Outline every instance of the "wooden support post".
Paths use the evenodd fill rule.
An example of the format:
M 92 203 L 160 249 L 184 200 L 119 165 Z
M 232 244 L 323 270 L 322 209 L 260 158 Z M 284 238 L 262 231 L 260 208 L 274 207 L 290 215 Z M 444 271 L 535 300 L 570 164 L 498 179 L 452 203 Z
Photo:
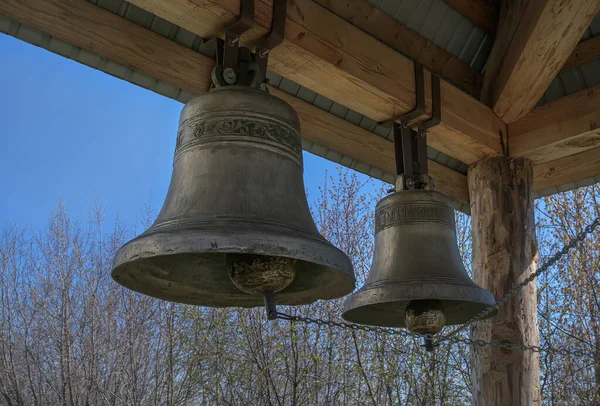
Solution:
M 483 159 L 470 167 L 468 175 L 472 220 L 473 246 L 473 278 L 476 283 L 492 292 L 496 298 L 500 298 L 537 268 L 537 246 L 535 230 L 533 195 L 533 167 L 531 161 L 523 158 L 509 158 L 498 156 Z M 539 353 L 503 350 L 489 347 L 474 346 L 471 355 L 473 405 L 479 406 L 498 405 L 541 405 L 539 362 Z M 532 282 L 501 307 L 497 315 L 488 320 L 477 323 L 471 330 L 472 339 L 499 342 L 539 346 L 539 334 L 537 318 L 537 285 Z

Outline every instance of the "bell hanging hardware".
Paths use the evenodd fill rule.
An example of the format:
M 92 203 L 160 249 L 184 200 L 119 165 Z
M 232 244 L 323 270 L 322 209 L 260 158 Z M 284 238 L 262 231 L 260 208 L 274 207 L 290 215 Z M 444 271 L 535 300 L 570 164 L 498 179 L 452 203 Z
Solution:
M 415 108 L 402 115 L 382 124 L 385 128 L 391 126 L 393 133 L 397 180 L 395 189 L 390 190 L 395 191 L 418 189 L 425 189 L 432 190 L 434 185 L 428 174 L 427 147 L 426 139 L 428 130 L 441 122 L 441 101 L 440 78 L 432 74 L 431 86 L 432 94 L 432 117 L 418 125 L 416 130 L 411 128 L 411 123 L 426 112 L 424 74 L 423 66 L 415 61 L 414 66 L 416 102 Z
M 424 113 L 423 68 L 415 64 L 415 76 L 417 100 L 415 109 L 397 119 L 401 123 L 393 122 L 394 148 L 396 164 L 396 186 L 392 193 L 377 203 L 375 217 L 375 244 L 372 265 L 365 284 L 345 301 L 342 317 L 346 320 L 354 323 L 387 327 L 407 327 L 411 332 L 425 335 L 425 349 L 433 350 L 433 337 L 446 325 L 462 324 L 494 303 L 493 295 L 475 284 L 466 272 L 459 253 L 456 237 L 454 212 L 448 199 L 433 189 L 433 183 L 428 174 L 426 131 L 440 122 L 440 83 L 438 77 L 432 76 L 433 117 L 419 125 L 416 131 L 409 127 L 410 122 Z
M 287 12 L 287 0 L 273 0 L 273 18 L 270 33 L 257 43 L 254 55 L 247 47 L 240 47 L 240 39 L 242 35 L 254 26 L 254 0 L 241 0 L 241 11 L 240 18 L 226 32 L 224 40 L 216 39 L 216 58 L 217 64 L 212 73 L 213 87 L 219 87 L 230 86 L 234 85 L 252 87 L 266 92 L 266 76 L 269 52 L 283 41 Z
M 247 48 L 239 47 L 239 36 L 253 25 L 254 1 L 242 0 L 242 14 L 239 21 L 230 28 L 218 49 L 218 64 L 212 74 L 214 88 L 188 102 L 182 110 L 177 138 L 171 182 L 164 204 L 154 224 L 146 231 L 119 249 L 113 262 L 112 276 L 120 284 L 135 291 L 165 300 L 211 307 L 266 307 L 270 320 L 276 316 L 275 302 L 290 305 L 310 304 L 317 300 L 338 298 L 352 292 L 355 280 L 351 261 L 342 251 L 332 245 L 319 233 L 310 213 L 303 182 L 303 163 L 299 116 L 289 104 L 265 91 L 264 80 L 269 50 L 282 41 L 287 1 L 275 0 L 273 27 L 270 34 L 260 43 L 254 56 Z

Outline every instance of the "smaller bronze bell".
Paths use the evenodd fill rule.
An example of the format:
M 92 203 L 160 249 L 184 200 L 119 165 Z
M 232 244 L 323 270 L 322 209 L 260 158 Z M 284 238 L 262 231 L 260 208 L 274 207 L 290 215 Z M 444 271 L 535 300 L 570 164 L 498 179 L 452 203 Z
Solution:
M 348 321 L 363 324 L 393 327 L 408 327 L 411 331 L 423 334 L 436 334 L 445 325 L 463 324 L 489 305 L 495 303 L 492 294 L 476 285 L 467 274 L 459 254 L 456 238 L 454 212 L 446 198 L 437 192 L 426 190 L 408 190 L 394 193 L 381 200 L 376 206 L 376 226 L 374 255 L 371 270 L 363 287 L 349 297 L 344 304 L 343 318 Z

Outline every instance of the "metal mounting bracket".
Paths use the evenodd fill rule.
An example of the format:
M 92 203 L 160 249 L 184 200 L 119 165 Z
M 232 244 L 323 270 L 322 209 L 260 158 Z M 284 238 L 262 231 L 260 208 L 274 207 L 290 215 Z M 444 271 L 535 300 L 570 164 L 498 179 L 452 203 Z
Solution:
M 432 90 L 432 118 L 418 125 L 418 132 L 422 134 L 426 133 L 429 129 L 438 125 L 441 121 L 441 85 L 439 76 L 432 74 L 431 84 Z
M 225 40 L 223 54 L 223 68 L 229 68 L 236 70 L 238 59 L 240 36 L 254 26 L 254 0 L 241 0 L 240 3 L 241 12 L 238 21 L 228 28 L 225 34 Z
M 395 191 L 417 189 L 433 189 L 433 183 L 428 174 L 428 164 L 427 151 L 426 134 L 420 134 L 416 131 L 402 124 L 394 122 L 393 127 L 394 147 L 397 179 L 396 184 Z
M 432 108 L 432 117 L 418 125 L 415 131 L 410 126 L 411 122 L 426 112 L 425 96 L 424 70 L 422 65 L 415 62 L 414 67 L 415 83 L 416 105 L 414 109 L 382 125 L 386 127 L 392 127 L 393 133 L 397 180 L 395 191 L 410 189 L 433 189 L 433 182 L 428 173 L 427 144 L 427 131 L 441 122 L 441 85 L 439 76 L 431 74 Z
M 422 65 L 418 62 L 414 62 L 415 93 L 416 99 L 416 104 L 414 109 L 390 120 L 379 124 L 386 128 L 391 128 L 394 122 L 405 123 L 407 126 L 411 121 L 425 113 L 426 106 L 425 103 L 424 80 L 424 70 Z
M 265 291 L 263 295 L 264 297 L 264 302 L 266 314 L 268 320 L 275 320 L 278 318 L 277 315 L 277 310 L 274 295 L 272 291 Z
M 401 123 L 405 126 L 409 126 L 411 122 L 420 116 L 426 113 L 425 91 L 424 78 L 424 68 L 420 63 L 414 62 L 415 93 L 416 99 L 416 103 L 415 108 L 408 112 L 394 118 L 390 121 L 383 122 L 379 124 L 386 128 L 392 127 L 393 123 Z M 417 128 L 419 133 L 424 133 L 441 122 L 441 85 L 439 76 L 432 73 L 431 76 L 432 106 L 432 118 L 419 124 Z
M 287 0 L 273 0 L 273 15 L 271 29 L 270 33 L 260 41 L 256 48 L 256 62 L 259 67 L 259 72 L 262 76 L 262 81 L 266 80 L 266 75 L 269 52 L 283 41 L 284 37 L 287 12 Z
M 255 20 L 254 0 L 241 0 L 241 12 L 238 21 L 228 28 L 225 34 L 225 40 L 216 39 L 216 58 L 217 64 L 212 73 L 213 85 L 217 87 L 232 85 L 244 85 L 266 91 L 266 75 L 269 52 L 283 41 L 287 12 L 287 0 L 273 0 L 273 16 L 271 30 L 267 36 L 259 41 L 254 54 L 246 47 L 240 47 L 240 36 L 254 26 Z

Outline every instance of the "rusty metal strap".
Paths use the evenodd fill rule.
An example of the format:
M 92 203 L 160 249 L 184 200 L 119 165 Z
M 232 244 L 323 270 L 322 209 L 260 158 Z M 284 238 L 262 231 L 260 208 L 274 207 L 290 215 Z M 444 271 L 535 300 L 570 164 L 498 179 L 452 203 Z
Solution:
M 237 84 L 243 84 L 258 88 L 265 89 L 266 75 L 269 51 L 283 42 L 287 15 L 287 0 L 273 0 L 273 15 L 270 33 L 258 42 L 254 56 L 245 46 L 240 49 L 240 36 L 254 26 L 255 20 L 255 0 L 240 0 L 240 17 L 226 32 L 224 41 L 216 41 L 217 68 L 213 72 L 213 83 L 217 86 L 223 86 Z
M 284 37 L 287 13 L 287 0 L 274 0 L 273 5 L 273 15 L 270 33 L 260 41 L 256 49 L 256 63 L 259 68 L 259 73 L 263 82 L 266 77 L 266 73 L 268 61 L 268 57 L 270 50 L 279 45 L 283 41 Z
M 441 121 L 441 85 L 439 76 L 432 74 L 432 79 L 431 83 L 432 89 L 432 118 L 422 123 L 418 127 L 418 132 L 421 134 L 425 134 L 429 129 L 438 125 Z
M 254 0 L 241 0 L 241 12 L 238 21 L 228 28 L 225 35 L 225 39 L 223 57 L 223 66 L 226 68 L 230 68 L 235 69 L 238 59 L 239 39 L 242 34 L 249 30 L 253 26 L 255 21 L 254 14 Z
M 415 92 L 416 102 L 415 108 L 408 112 L 396 117 L 389 121 L 378 123 L 386 128 L 392 127 L 394 123 L 401 123 L 407 127 L 413 120 L 426 113 L 424 74 L 424 67 L 419 63 L 415 62 L 414 65 Z M 425 133 L 431 128 L 437 125 L 441 122 L 441 86 L 440 77 L 431 72 L 432 102 L 432 117 L 418 126 L 418 133 Z

